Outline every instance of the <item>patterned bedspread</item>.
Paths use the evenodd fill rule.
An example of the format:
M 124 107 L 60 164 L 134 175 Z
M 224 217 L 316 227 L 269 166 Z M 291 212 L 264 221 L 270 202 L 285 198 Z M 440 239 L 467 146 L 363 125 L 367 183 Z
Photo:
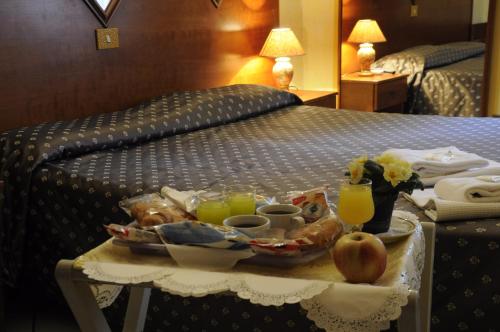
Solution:
M 234 86 L 159 98 L 133 109 L 78 121 L 44 125 L 5 133 L 2 137 L 2 176 L 8 186 L 1 201 L 3 208 L 1 228 L 3 281 L 13 281 L 23 265 L 23 257 L 29 257 L 29 272 L 35 273 L 48 291 L 55 291 L 53 273 L 56 262 L 62 258 L 74 258 L 108 238 L 101 224 L 130 221 L 118 207 L 118 202 L 126 197 L 157 191 L 165 184 L 183 190 L 213 187 L 219 184 L 246 183 L 256 185 L 260 194 L 275 195 L 291 190 L 301 190 L 327 184 L 333 187 L 332 200 L 336 200 L 336 189 L 349 159 L 362 154 L 376 155 L 388 148 L 428 148 L 451 145 L 500 162 L 500 119 L 482 118 L 460 118 L 370 113 L 301 106 L 294 95 L 258 86 Z M 432 323 L 436 330 L 466 330 L 483 331 L 498 329 L 496 315 L 500 307 L 499 264 L 500 256 L 500 219 L 490 219 L 438 224 Z M 172 329 L 186 331 L 266 331 L 284 328 L 293 331 L 315 330 L 297 305 L 274 308 L 259 307 L 227 296 L 211 296 L 200 299 L 186 299 L 157 292 L 152 295 L 146 330 L 159 331 Z M 124 310 L 122 298 L 107 311 L 111 319 Z M 398 206 L 417 212 L 409 203 L 400 199 Z
M 438 114 L 448 116 L 462 116 L 466 117 L 477 116 L 481 116 L 481 97 L 483 80 L 484 60 L 484 55 L 468 59 L 444 66 L 427 70 L 424 75 L 416 102 L 416 108 L 419 114 Z
M 459 116 L 468 117 L 481 115 L 480 109 L 484 61 L 484 44 L 477 42 L 456 42 L 442 45 L 424 45 L 415 47 L 383 57 L 376 62 L 375 66 L 400 73 L 408 74 L 408 97 L 405 107 L 406 112 L 412 114 L 433 114 L 449 116 Z

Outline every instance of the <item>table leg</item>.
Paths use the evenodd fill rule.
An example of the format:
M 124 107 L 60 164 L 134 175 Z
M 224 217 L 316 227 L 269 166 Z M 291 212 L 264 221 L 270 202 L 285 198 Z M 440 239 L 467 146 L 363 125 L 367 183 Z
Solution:
M 7 286 L 4 286 L 0 284 L 0 326 L 5 326 L 6 323 L 5 318 L 6 315 L 5 314 L 6 307 L 5 306 L 6 301 L 5 300 L 6 295 L 5 288 Z
M 407 332 L 421 332 L 420 321 L 420 309 L 419 296 L 418 292 L 411 290 L 408 299 L 408 304 L 402 308 L 402 313 L 398 320 L 398 331 Z
M 82 332 L 111 332 L 108 324 L 102 312 L 98 306 L 94 296 L 89 286 L 89 284 L 83 281 L 76 281 L 72 279 L 73 261 L 69 260 L 62 260 L 56 265 L 55 276 L 60 288 L 76 319 Z
M 146 317 L 151 290 L 150 288 L 131 287 L 125 320 L 124 325 L 123 332 L 138 332 L 143 331 Z
M 425 259 L 420 290 L 419 289 L 420 301 L 420 307 L 422 327 L 422 332 L 430 332 L 430 327 L 432 300 L 433 268 L 434 260 L 435 247 L 436 227 L 434 222 L 422 222 L 421 224 L 423 229 L 425 240 Z

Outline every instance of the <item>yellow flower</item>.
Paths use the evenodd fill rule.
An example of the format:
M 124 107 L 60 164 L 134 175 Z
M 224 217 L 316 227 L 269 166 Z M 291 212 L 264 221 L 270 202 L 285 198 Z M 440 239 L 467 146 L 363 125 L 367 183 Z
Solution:
M 364 166 L 364 165 L 368 159 L 368 156 L 367 155 L 363 155 L 359 157 L 352 160 L 354 161 L 351 162 L 358 163 Z
M 404 161 L 399 160 L 395 159 L 393 163 L 385 164 L 383 165 L 384 169 L 384 173 L 383 175 L 385 180 L 391 183 L 392 186 L 395 187 L 401 182 L 407 181 L 411 177 L 412 173 L 411 169 L 410 164 Z
M 374 158 L 374 161 L 382 165 L 395 163 L 396 162 L 400 161 L 399 159 L 392 154 L 390 153 L 383 153 L 383 154 Z
M 348 167 L 351 177 L 351 182 L 354 184 L 360 183 L 359 182 L 363 176 L 364 168 L 364 163 L 356 162 L 358 161 L 354 160 L 348 165 Z

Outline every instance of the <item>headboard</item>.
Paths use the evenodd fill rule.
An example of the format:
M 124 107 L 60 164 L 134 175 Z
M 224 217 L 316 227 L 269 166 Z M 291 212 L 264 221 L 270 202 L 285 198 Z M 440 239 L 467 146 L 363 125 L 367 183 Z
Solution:
M 472 12 L 472 0 L 413 0 L 418 6 L 418 17 L 410 17 L 410 10 L 411 0 L 343 0 L 342 31 L 342 73 L 349 73 L 359 70 L 356 54 L 358 45 L 345 42 L 358 19 L 376 19 L 388 42 L 375 45 L 377 59 L 385 55 L 399 51 L 409 47 L 425 44 L 436 44 L 470 39 L 470 35 Z
M 272 60 L 256 57 L 270 30 L 279 24 L 278 0 L 225 0 L 217 10 L 211 0 L 149 0 L 145 1 L 123 0 L 108 26 L 119 28 L 120 48 L 96 51 L 95 29 L 102 26 L 87 6 L 84 0 L 18 0 L 13 1 L 0 1 L 0 78 L 0 131 L 11 128 L 43 122 L 75 118 L 97 113 L 121 110 L 158 95 L 178 90 L 204 88 L 237 83 L 255 83 L 272 84 Z

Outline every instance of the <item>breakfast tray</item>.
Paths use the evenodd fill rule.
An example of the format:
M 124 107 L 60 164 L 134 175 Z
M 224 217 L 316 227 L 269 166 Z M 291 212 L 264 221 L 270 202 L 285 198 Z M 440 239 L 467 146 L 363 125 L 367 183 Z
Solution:
M 299 256 L 278 256 L 274 255 L 258 254 L 252 257 L 240 261 L 240 263 L 287 268 L 307 264 L 327 254 L 328 250 L 329 249 L 324 248 L 316 250 L 310 250 Z M 136 254 L 170 256 L 170 255 L 165 245 L 161 244 L 155 244 L 131 242 L 118 239 L 113 239 L 112 241 L 113 245 L 128 247 L 131 252 Z

